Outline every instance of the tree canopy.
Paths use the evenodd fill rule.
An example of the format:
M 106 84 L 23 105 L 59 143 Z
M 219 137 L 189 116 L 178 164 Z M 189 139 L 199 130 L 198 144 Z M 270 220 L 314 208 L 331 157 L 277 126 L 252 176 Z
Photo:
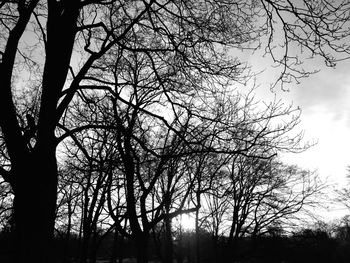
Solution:
M 77 148 L 73 158 L 86 158 L 87 164 L 84 168 L 95 169 L 95 163 L 104 163 L 111 170 L 116 169 L 125 176 L 126 217 L 129 221 L 132 234 L 141 252 L 149 233 L 148 210 L 144 211 L 147 198 L 153 195 L 157 196 L 161 209 L 152 211 L 165 220 L 173 212 L 167 201 L 175 192 L 171 185 L 158 181 L 165 169 L 185 168 L 183 157 L 202 160 L 203 154 L 235 154 L 268 159 L 275 155 L 277 149 L 299 150 L 300 135 L 289 139 L 287 134 L 298 122 L 297 110 L 282 107 L 281 103 L 273 102 L 258 109 L 249 95 L 244 97 L 235 89 L 255 76 L 245 58 L 247 53 L 263 49 L 279 72 L 272 82 L 273 86 L 295 81 L 310 74 L 302 65 L 303 57 L 321 57 L 328 66 L 334 66 L 337 61 L 348 57 L 349 49 L 346 43 L 349 33 L 348 22 L 350 11 L 348 1 L 271 1 L 267 0 L 235 1 L 175 1 L 141 0 L 137 1 L 99 0 L 28 0 L 8 1 L 0 1 L 0 100 L 1 156 L 0 175 L 13 196 L 13 214 L 16 254 L 16 262 L 36 261 L 49 263 L 55 224 L 61 152 L 64 144 L 73 143 Z M 199 196 L 203 185 L 190 176 L 189 186 L 196 188 Z M 152 192 L 152 187 L 163 183 L 164 193 Z M 182 182 L 178 175 L 168 172 L 168 179 Z M 145 255 L 140 252 L 138 262 L 146 262 Z M 106 156 L 119 164 L 111 166 L 112 160 L 104 161 Z M 100 190 L 108 192 L 109 187 L 101 186 Z M 201 205 L 197 202 L 194 208 L 198 210 Z

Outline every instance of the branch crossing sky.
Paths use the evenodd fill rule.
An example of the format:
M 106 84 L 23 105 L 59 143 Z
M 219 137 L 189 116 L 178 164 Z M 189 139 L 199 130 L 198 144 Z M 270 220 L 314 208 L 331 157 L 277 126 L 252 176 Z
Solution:
M 316 170 L 322 179 L 331 185 L 329 192 L 331 197 L 333 188 L 341 189 L 340 188 L 350 186 L 346 177 L 349 173 L 346 168 L 350 165 L 349 153 L 350 149 L 350 61 L 339 62 L 335 68 L 328 68 L 320 61 L 314 60 L 312 63 L 315 69 L 320 69 L 318 73 L 312 75 L 308 78 L 301 80 L 300 84 L 292 84 L 288 85 L 289 91 L 277 91 L 277 96 L 283 99 L 287 104 L 292 102 L 295 107 L 300 107 L 302 111 L 299 129 L 305 130 L 305 141 L 315 141 L 316 145 L 302 153 L 296 154 L 288 154 L 284 155 L 283 160 L 309 170 Z M 343 216 L 350 213 L 347 209 L 329 204 L 325 204 L 329 207 L 329 211 L 324 212 L 325 220 L 332 220 Z M 260 85 L 258 93 L 262 98 L 271 96 L 271 93 L 267 85 Z

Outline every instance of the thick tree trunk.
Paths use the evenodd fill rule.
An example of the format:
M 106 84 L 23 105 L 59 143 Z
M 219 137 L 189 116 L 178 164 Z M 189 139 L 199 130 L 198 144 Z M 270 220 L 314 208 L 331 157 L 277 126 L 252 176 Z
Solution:
M 173 261 L 173 250 L 172 231 L 172 223 L 170 218 L 166 216 L 165 221 L 165 250 L 164 263 L 172 263 Z M 167 213 L 169 214 L 169 210 Z
M 110 259 L 110 263 L 118 263 L 116 262 L 122 263 L 123 261 L 123 248 L 124 238 L 121 234 L 120 236 L 119 233 L 117 229 L 115 229 L 114 232 L 113 242 L 112 246 L 112 250 Z
M 90 241 L 90 234 L 91 232 L 88 225 L 84 227 L 83 235 L 82 240 L 82 242 L 80 254 L 80 263 L 86 263 L 89 255 Z M 86 224 L 85 222 L 84 224 Z
M 53 262 L 52 255 L 53 257 L 52 244 L 54 231 L 57 185 L 57 170 L 55 154 L 46 152 L 45 154 L 36 154 L 33 159 L 24 161 L 21 168 L 14 167 L 16 178 L 20 179 L 14 185 L 15 196 L 14 203 L 15 239 L 16 253 L 14 256 L 14 261 L 19 263 L 26 262 Z
M 124 237 L 122 236 L 120 236 L 119 244 L 118 249 L 118 262 L 121 263 L 123 262 L 124 255 L 123 254 L 124 241 Z
M 214 253 L 213 258 L 215 263 L 218 263 L 219 261 L 218 245 L 218 236 L 217 234 L 214 234 L 213 238 L 212 236 L 213 251 L 213 255 Z
M 89 259 L 89 263 L 96 263 L 97 259 L 97 252 L 99 248 L 100 244 L 100 242 L 98 242 L 103 240 L 98 240 L 98 234 L 95 230 L 92 235 L 92 237 L 90 249 Z
M 234 236 L 232 240 L 229 242 L 227 244 L 225 249 L 226 249 L 225 257 L 226 257 L 227 262 L 236 262 L 237 258 L 237 253 L 238 237 L 236 236 Z
M 119 253 L 118 249 L 118 245 L 119 237 L 118 230 L 116 229 L 115 228 L 113 238 L 113 242 L 111 248 L 112 251 L 111 252 L 110 263 L 117 263 L 117 250 Z
M 148 237 L 147 235 L 143 233 L 139 233 L 136 237 L 135 239 L 137 252 L 137 263 L 148 263 Z
M 124 258 L 124 246 L 125 238 L 118 230 L 116 225 L 114 236 L 112 250 L 113 248 L 113 254 L 111 255 L 111 259 L 110 263 L 118 263 L 116 262 L 122 263 Z M 126 223 L 128 222 L 125 222 L 124 229 L 126 228 Z M 115 224 L 119 224 L 119 221 L 118 223 Z
M 45 49 L 46 55 L 42 83 L 42 93 L 39 118 L 36 127 L 36 144 L 33 149 L 27 146 L 28 142 L 23 135 L 17 117 L 16 107 L 13 101 L 12 84 L 15 61 L 19 41 L 38 1 L 18 1 L 19 18 L 9 35 L 0 65 L 0 125 L 11 163 L 11 178 L 5 179 L 10 182 L 15 194 L 13 206 L 15 227 L 14 262 L 36 262 L 40 263 L 50 262 L 53 255 L 52 246 L 54 231 L 56 200 L 57 196 L 57 166 L 55 152 L 56 147 L 55 130 L 60 114 L 57 113 L 57 104 L 60 99 L 61 92 L 65 83 L 71 57 L 76 31 L 76 23 L 79 12 L 80 0 L 68 1 L 48 1 L 47 7 L 48 11 Z M 59 48 L 56 43 L 60 43 Z

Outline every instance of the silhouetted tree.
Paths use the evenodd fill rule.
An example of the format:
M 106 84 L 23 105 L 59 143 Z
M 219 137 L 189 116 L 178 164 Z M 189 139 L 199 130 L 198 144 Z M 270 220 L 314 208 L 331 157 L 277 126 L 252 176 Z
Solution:
M 64 249 L 62 257 L 64 262 L 70 262 L 71 252 L 70 243 L 72 234 L 79 232 L 80 219 L 80 215 L 78 210 L 81 205 L 80 203 L 81 201 L 81 190 L 79 186 L 74 181 L 73 176 L 66 173 L 73 173 L 75 172 L 67 170 L 63 171 L 62 169 L 59 173 L 58 192 L 58 200 L 56 216 L 56 231 L 61 234 L 64 241 Z
M 346 1 L 330 3 L 326 1 L 292 3 L 288 1 L 273 2 L 265 0 L 248 2 L 242 1 L 229 2 L 205 1 L 111 1 L 97 0 L 47 1 L 31 0 L 9 1 L 0 2 L 1 13 L 0 64 L 0 125 L 9 159 L 7 165 L 0 170 L 2 178 L 10 183 L 15 197 L 13 205 L 16 236 L 17 262 L 35 261 L 40 262 L 49 262 L 55 219 L 58 174 L 56 152 L 57 145 L 69 136 L 83 129 L 88 129 L 91 125 L 65 127 L 65 118 L 76 98 L 85 94 L 90 89 L 106 90 L 121 101 L 124 93 L 118 89 L 121 82 L 109 78 L 120 73 L 124 66 L 123 60 L 119 60 L 121 51 L 143 54 L 149 60 L 149 70 L 158 80 L 145 88 L 156 89 L 170 100 L 174 98 L 176 92 L 198 96 L 206 87 L 216 82 L 245 81 L 244 67 L 238 60 L 227 57 L 230 52 L 258 48 L 263 40 L 262 36 L 267 36 L 266 49 L 276 64 L 282 66 L 280 82 L 309 75 L 298 67 L 300 61 L 290 53 L 290 46 L 296 44 L 313 56 L 320 54 L 331 66 L 335 60 L 331 51 L 347 53 L 348 49 L 340 41 L 349 33 L 342 28 L 348 18 L 348 5 Z M 27 115 L 27 130 L 19 123 L 18 112 L 15 102 L 18 88 L 31 89 L 27 83 L 35 81 L 40 90 L 39 115 Z M 281 27 L 282 39 L 275 36 L 275 31 Z M 164 82 L 180 83 L 171 89 Z M 274 45 L 281 42 L 282 49 L 275 52 Z M 136 225 L 136 219 L 130 214 L 130 225 Z
M 318 202 L 317 195 L 321 193 L 323 186 L 314 174 L 300 169 L 294 166 L 285 165 L 275 160 L 275 158 L 267 159 L 262 159 L 238 155 L 229 160 L 225 167 L 227 168 L 223 174 L 217 178 L 219 187 L 211 190 L 206 198 L 208 213 L 203 219 L 207 221 L 205 225 L 209 226 L 213 234 L 214 240 L 218 240 L 220 228 L 220 235 L 227 234 L 227 251 L 234 253 L 229 257 L 233 257 L 237 250 L 239 241 L 248 236 L 255 237 L 276 232 L 271 232 L 274 225 L 293 226 L 302 214 Z
M 114 186 L 117 181 L 111 181 L 111 175 L 116 168 L 118 161 L 114 145 L 110 144 L 110 137 L 107 130 L 91 130 L 88 132 L 82 132 L 73 136 L 72 142 L 66 145 L 66 150 L 65 163 L 66 171 L 60 178 L 60 189 L 65 195 L 59 197 L 59 201 L 65 205 L 58 205 L 66 213 L 67 227 L 71 230 L 72 218 L 73 213 L 78 217 L 79 223 L 79 236 L 81 236 L 81 245 L 80 262 L 85 262 L 89 259 L 90 262 L 95 262 L 97 250 L 102 240 L 111 230 L 111 225 L 107 222 L 110 220 L 107 205 L 107 199 L 109 195 L 114 193 Z M 71 204 L 74 203 L 74 211 Z

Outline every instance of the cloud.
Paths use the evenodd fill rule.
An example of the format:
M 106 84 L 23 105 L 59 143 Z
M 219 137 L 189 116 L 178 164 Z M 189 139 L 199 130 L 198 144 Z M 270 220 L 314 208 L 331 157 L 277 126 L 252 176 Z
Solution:
M 303 109 L 303 114 L 323 114 L 327 113 L 331 114 L 334 121 L 338 121 L 348 117 L 350 125 L 350 118 L 349 114 L 350 110 L 350 75 L 346 73 L 345 68 L 350 68 L 345 64 L 350 64 L 345 62 L 342 66 L 335 69 L 329 68 L 324 68 L 318 73 L 312 76 L 307 79 L 303 80 L 302 84 L 291 89 L 291 95 L 294 102 Z

